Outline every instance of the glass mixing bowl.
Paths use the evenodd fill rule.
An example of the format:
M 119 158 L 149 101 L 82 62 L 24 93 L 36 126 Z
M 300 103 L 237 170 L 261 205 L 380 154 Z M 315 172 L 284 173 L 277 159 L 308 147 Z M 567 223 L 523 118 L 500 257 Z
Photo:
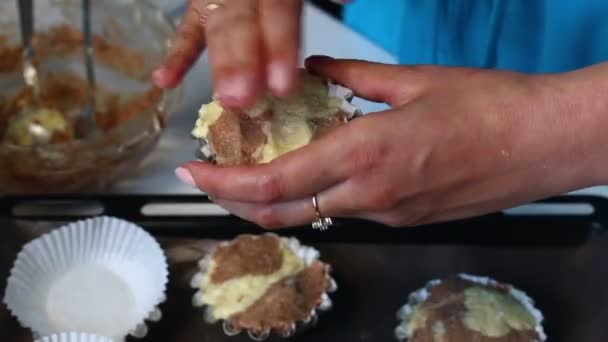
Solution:
M 132 3 L 119 0 L 92 1 L 92 15 L 97 83 L 95 115 L 99 126 L 99 133 L 78 141 L 69 133 L 61 135 L 50 144 L 25 146 L 6 139 L 9 124 L 28 95 L 21 73 L 22 57 L 16 0 L 0 0 L 0 116 L 0 194 L 95 192 L 105 189 L 115 182 L 129 175 L 154 148 L 163 130 L 168 115 L 175 106 L 177 93 L 154 88 L 151 76 L 154 68 L 162 62 L 174 33 L 174 28 L 168 19 L 155 7 L 142 0 Z M 61 109 L 69 128 L 72 124 L 67 113 L 78 113 L 85 105 L 87 92 L 82 45 L 81 14 L 81 0 L 35 0 L 35 43 L 43 104 Z

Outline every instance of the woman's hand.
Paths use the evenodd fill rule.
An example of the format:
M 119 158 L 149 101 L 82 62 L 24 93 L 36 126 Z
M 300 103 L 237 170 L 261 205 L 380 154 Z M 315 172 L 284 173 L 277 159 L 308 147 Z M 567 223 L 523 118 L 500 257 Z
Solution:
M 221 168 L 204 162 L 191 162 L 176 170 L 179 177 L 206 192 L 220 205 L 238 216 L 269 228 L 308 224 L 316 218 L 310 198 L 317 193 L 321 214 L 328 217 L 351 217 L 368 219 L 394 226 L 408 226 L 467 217 L 486 213 L 529 201 L 599 183 L 606 169 L 605 135 L 606 99 L 588 94 L 599 94 L 589 78 L 593 71 L 551 76 L 531 76 L 508 72 L 436 67 L 402 67 L 316 57 L 307 62 L 309 69 L 353 89 L 361 97 L 390 104 L 393 109 L 354 120 L 318 141 L 265 165 Z M 600 116 L 596 109 L 604 110 Z
M 278 96 L 288 94 L 297 82 L 298 51 L 300 42 L 300 19 L 302 7 L 302 0 L 191 0 L 178 30 L 166 63 L 154 73 L 155 83 L 162 88 L 169 88 L 177 86 L 189 69 L 195 62 L 204 48 L 208 47 L 209 56 L 214 82 L 214 89 L 225 107 L 243 107 L 253 104 L 260 92 L 269 89 Z

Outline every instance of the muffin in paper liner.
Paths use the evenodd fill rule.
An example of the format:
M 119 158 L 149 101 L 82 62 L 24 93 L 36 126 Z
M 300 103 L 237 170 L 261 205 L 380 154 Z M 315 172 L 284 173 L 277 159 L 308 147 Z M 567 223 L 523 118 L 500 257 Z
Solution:
M 301 245 L 297 239 L 281 237 L 274 234 L 242 235 L 229 242 L 222 242 L 199 262 L 199 272 L 192 278 L 191 286 L 198 290 L 193 297 L 193 306 L 204 308 L 204 320 L 210 324 L 221 322 L 225 334 L 232 337 L 246 331 L 252 340 L 262 341 L 274 334 L 284 339 L 314 326 L 318 319 L 318 313 L 332 309 L 332 302 L 328 294 L 337 290 L 337 286 L 330 274 L 330 266 L 319 261 L 319 252 L 314 248 Z
M 110 338 L 106 337 L 97 335 L 82 333 L 71 332 L 67 333 L 56 334 L 48 336 L 35 340 L 35 342 L 115 342 Z
M 30 328 L 36 337 L 74 331 L 108 336 L 116 342 L 122 341 L 130 334 L 135 337 L 144 337 L 147 332 L 146 321 L 158 321 L 162 315 L 157 306 L 165 300 L 165 293 L 168 280 L 168 267 L 165 255 L 159 244 L 149 233 L 132 223 L 111 217 L 98 217 L 68 224 L 26 244 L 18 255 L 8 279 L 4 302 L 23 327 Z
M 332 129 L 346 123 L 362 115 L 362 111 L 351 102 L 355 94 L 349 89 L 301 70 L 303 84 L 295 94 L 285 99 L 280 99 L 268 94 L 264 96 L 251 108 L 240 111 L 224 110 L 217 100 L 202 106 L 192 135 L 200 143 L 196 153 L 197 158 L 223 165 L 266 163 L 283 155 L 304 146 L 326 134 Z
M 491 278 L 464 274 L 460 274 L 441 280 L 431 280 L 422 288 L 410 294 L 407 303 L 396 313 L 400 323 L 395 330 L 395 335 L 398 340 L 409 342 L 426 341 L 430 339 L 436 341 L 470 341 L 474 335 L 475 341 L 544 342 L 547 338 L 542 325 L 543 315 L 534 305 L 534 301 L 525 293 L 509 284 L 501 283 Z

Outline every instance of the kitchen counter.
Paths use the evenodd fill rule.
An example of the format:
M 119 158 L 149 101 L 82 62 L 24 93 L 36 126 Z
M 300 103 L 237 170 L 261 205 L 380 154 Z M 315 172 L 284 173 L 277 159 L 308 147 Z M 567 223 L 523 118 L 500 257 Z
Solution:
M 338 291 L 330 295 L 334 305 L 332 310 L 320 316 L 319 323 L 314 329 L 293 337 L 289 342 L 306 341 L 337 341 L 336 336 L 345 341 L 394 341 L 393 330 L 398 323 L 395 314 L 411 292 L 419 288 L 429 280 L 441 278 L 461 272 L 492 277 L 515 285 L 529 294 L 546 318 L 544 325 L 551 342 L 608 341 L 608 329 L 605 322 L 608 312 L 608 274 L 605 269 L 608 262 L 608 236 L 605 232 L 605 214 L 592 217 L 539 217 L 535 218 L 492 216 L 461 222 L 453 222 L 435 226 L 396 230 L 358 222 L 350 222 L 322 233 L 306 229 L 288 232 L 304 243 L 319 249 L 323 260 L 332 266 L 332 274 L 338 285 Z M 134 221 L 146 228 L 158 239 L 168 259 L 170 275 L 166 302 L 161 305 L 163 320 L 149 324 L 149 336 L 141 342 L 199 342 L 251 342 L 245 335 L 225 337 L 220 326 L 204 324 L 202 311 L 192 307 L 191 301 L 195 290 L 190 288 L 190 281 L 197 270 L 197 263 L 215 243 L 242 233 L 259 233 L 255 228 L 245 229 L 235 220 L 213 225 L 199 221 L 183 222 L 161 221 L 153 222 Z M 4 288 L 11 266 L 23 244 L 58 226 L 62 222 L 26 221 L 0 218 L 0 288 Z M 28 331 L 19 327 L 4 306 L 0 305 L 0 328 L 3 342 L 32 342 Z M 607 205 L 606 200 L 593 199 L 594 205 L 602 209 Z

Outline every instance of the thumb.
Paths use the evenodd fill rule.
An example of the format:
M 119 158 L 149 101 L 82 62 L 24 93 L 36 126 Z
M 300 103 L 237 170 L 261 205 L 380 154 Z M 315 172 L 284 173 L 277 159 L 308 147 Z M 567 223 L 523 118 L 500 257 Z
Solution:
M 154 72 L 153 77 L 156 85 L 161 88 L 174 88 L 180 83 L 190 68 L 194 64 L 206 45 L 205 27 L 207 19 L 212 11 L 206 3 L 202 1 L 190 1 L 181 22 L 178 27 L 176 32 L 176 36 L 173 41 L 167 56 L 162 66 Z
M 423 90 L 428 82 L 424 70 L 419 68 L 370 62 L 357 60 L 335 59 L 325 56 L 311 56 L 306 61 L 306 68 L 315 74 L 332 80 L 354 91 L 357 96 L 372 101 L 388 103 L 392 106 L 403 105 L 419 95 Z

